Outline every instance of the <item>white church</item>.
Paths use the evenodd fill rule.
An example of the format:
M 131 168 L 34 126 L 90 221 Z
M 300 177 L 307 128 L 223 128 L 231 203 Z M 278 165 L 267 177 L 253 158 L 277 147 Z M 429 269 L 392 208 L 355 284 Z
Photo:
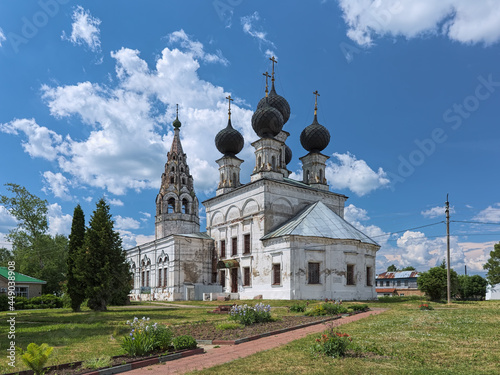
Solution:
M 284 98 L 276 93 L 274 82 L 274 58 L 271 90 L 265 93 L 252 117 L 252 127 L 260 139 L 251 144 L 255 149 L 255 167 L 248 183 L 240 184 L 240 166 L 243 161 L 236 156 L 244 146 L 243 136 L 231 125 L 230 95 L 228 125 L 216 135 L 215 144 L 223 156 L 218 160 L 220 179 L 215 196 L 203 202 L 206 212 L 206 232 L 200 232 L 199 217 L 199 204 L 180 139 L 181 123 L 177 117 L 173 123 L 174 138 L 161 179 L 161 188 L 156 199 L 155 240 L 127 250 L 127 257 L 133 276 L 132 300 L 208 300 L 223 296 L 233 299 L 324 299 L 363 300 L 376 299 L 375 282 L 375 254 L 381 246 L 344 220 L 344 207 L 347 197 L 330 191 L 325 175 L 326 162 L 329 157 L 321 154 L 330 142 L 329 130 L 317 122 L 317 91 L 313 123 L 301 131 L 300 140 L 306 154 L 302 157 L 303 181 L 292 180 L 286 166 L 292 159 L 291 149 L 284 143 L 290 134 L 282 129 L 290 116 L 290 106 Z

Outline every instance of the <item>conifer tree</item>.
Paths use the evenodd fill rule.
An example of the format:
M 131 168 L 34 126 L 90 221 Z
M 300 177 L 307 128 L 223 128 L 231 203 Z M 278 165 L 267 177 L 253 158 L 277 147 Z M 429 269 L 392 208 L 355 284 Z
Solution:
M 482 267 L 487 270 L 487 279 L 489 284 L 493 286 L 500 283 L 500 243 L 494 245 L 494 250 L 490 252 L 490 258 L 487 263 Z
M 74 210 L 71 231 L 69 238 L 68 253 L 69 251 L 67 264 L 68 268 L 67 277 L 67 291 L 71 300 L 71 307 L 75 312 L 80 311 L 80 307 L 85 299 L 85 279 L 82 275 L 82 270 L 81 270 L 83 259 L 81 259 L 81 254 L 85 233 L 85 220 L 84 213 L 79 203 Z
M 119 295 L 128 294 L 130 290 L 130 273 L 126 261 L 125 253 L 122 248 L 121 238 L 118 233 L 113 228 L 114 224 L 112 220 L 109 207 L 104 198 L 101 198 L 98 203 L 85 233 L 82 255 L 84 260 L 82 263 L 83 275 L 85 279 L 86 287 L 86 296 L 88 299 L 88 306 L 95 311 L 105 311 L 108 305 Z

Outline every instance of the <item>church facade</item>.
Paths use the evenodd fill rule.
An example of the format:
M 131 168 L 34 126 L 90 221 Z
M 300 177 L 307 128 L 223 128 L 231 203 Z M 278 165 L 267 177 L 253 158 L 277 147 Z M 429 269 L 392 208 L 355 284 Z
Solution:
M 232 127 L 230 95 L 228 125 L 216 135 L 215 144 L 223 156 L 218 160 L 220 179 L 215 196 L 203 202 L 207 214 L 206 232 L 200 232 L 197 200 L 187 161 L 187 155 L 183 152 L 179 134 L 181 125 L 178 116 L 174 122 L 174 138 L 161 179 L 161 187 L 156 200 L 155 240 L 127 250 L 127 258 L 135 278 L 130 299 L 186 300 L 215 298 L 222 295 L 237 299 L 325 299 L 362 300 L 375 299 L 375 261 L 378 244 L 344 220 L 344 207 L 347 197 L 330 191 L 325 175 L 327 157 L 321 153 L 330 141 L 329 131 L 317 121 L 317 91 L 313 123 L 302 131 L 300 141 L 307 154 L 300 158 L 303 168 L 303 180 L 292 180 L 286 166 L 291 160 L 291 150 L 285 143 L 289 134 L 282 128 L 291 115 L 288 102 L 275 92 L 273 63 L 272 86 L 259 103 L 252 119 L 252 126 L 259 139 L 251 144 L 255 149 L 255 167 L 248 183 L 240 184 L 240 166 L 243 161 L 236 156 L 242 149 L 244 142 L 242 135 Z

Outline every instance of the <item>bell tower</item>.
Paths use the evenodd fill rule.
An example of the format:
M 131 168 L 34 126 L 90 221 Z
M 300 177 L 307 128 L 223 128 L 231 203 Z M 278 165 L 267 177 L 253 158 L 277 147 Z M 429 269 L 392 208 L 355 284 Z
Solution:
M 199 210 L 199 203 L 194 190 L 193 179 L 190 174 L 186 155 L 183 151 L 179 135 L 180 131 L 181 123 L 178 118 L 178 106 L 177 104 L 176 118 L 173 122 L 174 132 L 174 137 L 170 151 L 167 154 L 167 161 L 165 165 L 165 170 L 161 178 L 161 187 L 156 199 L 155 234 L 155 239 L 159 239 L 174 234 L 187 234 L 196 233 L 200 231 L 198 208 Z

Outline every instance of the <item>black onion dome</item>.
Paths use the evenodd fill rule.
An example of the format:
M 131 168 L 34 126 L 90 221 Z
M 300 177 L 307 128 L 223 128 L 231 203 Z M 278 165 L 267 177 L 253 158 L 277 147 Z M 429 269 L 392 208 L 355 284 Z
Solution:
M 271 138 L 279 134 L 284 124 L 283 117 L 279 111 L 270 105 L 266 100 L 263 105 L 255 111 L 252 117 L 252 127 L 259 137 L 264 138 Z
M 285 98 L 277 94 L 273 85 L 267 99 L 270 106 L 278 110 L 281 114 L 283 118 L 283 125 L 288 121 L 291 112 L 289 104 Z M 263 107 L 266 100 L 265 96 L 258 102 L 257 109 Z
M 302 147 L 306 150 L 310 152 L 314 152 L 318 153 L 325 149 L 328 145 L 330 140 L 330 135 L 329 131 L 325 127 L 318 123 L 316 114 L 315 114 L 313 123 L 305 128 L 302 132 L 300 136 L 300 140 Z
M 239 153 L 242 149 L 244 145 L 244 139 L 240 132 L 233 128 L 231 122 L 229 118 L 227 127 L 223 129 L 216 135 L 215 140 L 215 144 L 218 150 L 225 155 L 234 156 Z
M 291 148 L 287 145 L 285 145 L 285 164 L 288 165 L 292 159 L 292 152 Z

